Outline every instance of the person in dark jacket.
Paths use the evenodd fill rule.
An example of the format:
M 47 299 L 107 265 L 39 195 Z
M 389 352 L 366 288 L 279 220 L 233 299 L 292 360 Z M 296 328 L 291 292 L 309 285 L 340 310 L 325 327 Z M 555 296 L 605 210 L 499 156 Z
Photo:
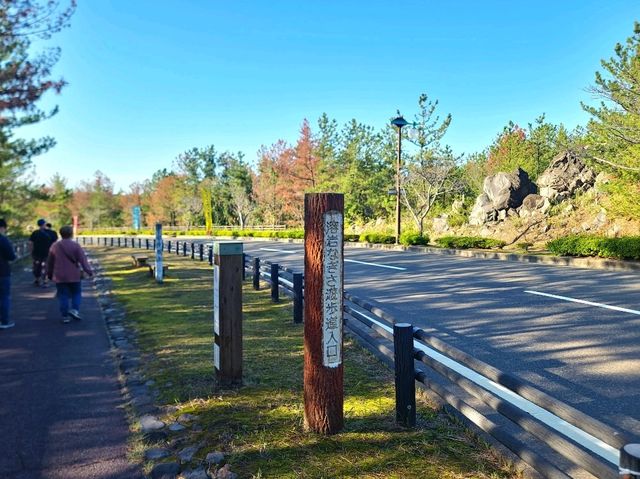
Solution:
M 29 239 L 29 244 L 33 262 L 33 266 L 34 284 L 37 285 L 45 286 L 45 270 L 43 269 L 46 265 L 46 262 L 49 250 L 51 246 L 51 237 L 46 230 L 46 221 L 40 218 L 37 222 L 38 229 L 32 233 Z
M 10 308 L 11 269 L 10 262 L 16 259 L 14 247 L 6 236 L 7 224 L 4 219 L 0 219 L 0 329 L 6 329 L 14 327 L 16 323 L 9 320 Z
M 81 319 L 79 311 L 81 300 L 81 288 L 82 270 L 90 277 L 93 273 L 82 248 L 79 244 L 72 240 L 74 229 L 70 226 L 63 226 L 60 230 L 61 240 L 55 243 L 50 249 L 47 261 L 47 277 L 56 282 L 57 294 L 63 323 L 69 323 L 71 317 L 77 320 Z M 71 308 L 68 306 L 71 301 Z

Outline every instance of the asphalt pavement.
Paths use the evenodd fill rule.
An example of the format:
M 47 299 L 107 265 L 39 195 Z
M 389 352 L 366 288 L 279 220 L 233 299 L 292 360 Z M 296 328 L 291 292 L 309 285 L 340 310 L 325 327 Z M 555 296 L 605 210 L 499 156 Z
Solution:
M 400 320 L 413 323 L 462 350 L 502 370 L 523 378 L 542 390 L 591 416 L 640 438 L 640 402 L 637 398 L 640 381 L 640 275 L 636 272 L 616 272 L 410 252 L 345 247 L 345 289 L 355 295 L 368 300 Z M 303 272 L 303 244 L 248 241 L 244 244 L 245 252 Z
M 93 288 L 85 280 L 82 309 L 83 321 L 61 324 L 53 284 L 45 289 L 34 286 L 29 272 L 15 267 L 12 296 L 13 302 L 12 315 L 17 327 L 0 332 L 0 457 L 0 477 L 7 479 L 130 479 L 143 477 L 140 471 L 127 460 L 128 429 L 114 364 L 109 354 L 110 347 Z

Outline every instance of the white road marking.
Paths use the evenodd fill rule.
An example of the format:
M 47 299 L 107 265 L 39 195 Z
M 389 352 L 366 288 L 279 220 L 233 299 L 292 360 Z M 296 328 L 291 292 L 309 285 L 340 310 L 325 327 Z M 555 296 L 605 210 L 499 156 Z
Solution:
M 297 251 L 293 250 L 276 249 L 268 248 L 258 248 L 261 250 L 272 252 L 291 253 L 297 253 Z
M 360 261 L 349 259 L 344 259 L 345 262 L 349 262 L 354 263 L 366 265 L 373 266 L 390 269 L 402 271 L 406 271 L 406 268 L 380 264 L 367 262 Z
M 640 311 L 631 309 L 614 306 L 601 303 L 593 302 L 574 298 L 556 295 L 552 294 L 529 290 L 523 291 L 526 293 L 542 296 L 558 299 L 566 301 L 579 303 L 613 310 L 618 311 L 629 313 L 631 314 L 640 315 Z
M 613 464 L 618 466 L 619 458 L 619 451 L 601 440 L 571 424 L 543 408 L 520 396 L 516 393 L 470 369 L 462 364 L 455 361 L 414 339 L 414 346 L 432 358 L 482 387 L 526 412 L 547 425 Z M 361 313 L 370 320 L 393 334 L 393 329 L 368 315 Z

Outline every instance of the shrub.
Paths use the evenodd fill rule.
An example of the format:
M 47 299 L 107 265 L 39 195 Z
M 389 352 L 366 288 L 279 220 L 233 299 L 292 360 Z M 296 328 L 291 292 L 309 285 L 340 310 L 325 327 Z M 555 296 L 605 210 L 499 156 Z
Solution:
M 572 235 L 551 241 L 547 245 L 548 249 L 555 254 L 563 256 L 578 256 L 582 257 L 591 256 L 620 259 L 640 259 L 640 236 L 631 236 L 619 238 L 610 238 L 592 235 Z
M 344 234 L 344 241 L 347 242 L 358 242 L 360 237 L 360 235 L 356 234 Z
M 378 233 L 364 233 L 360 235 L 359 240 L 360 242 L 364 242 L 380 244 L 393 244 L 395 241 L 395 236 Z
M 488 238 L 464 236 L 456 237 L 458 236 L 444 236 L 436 240 L 436 243 L 441 246 L 447 248 L 465 249 L 472 248 L 484 249 L 501 248 L 507 244 L 503 241 Z
M 405 246 L 418 245 L 427 245 L 429 242 L 429 236 L 420 235 L 419 233 L 407 232 L 401 234 L 400 239 L 400 243 Z

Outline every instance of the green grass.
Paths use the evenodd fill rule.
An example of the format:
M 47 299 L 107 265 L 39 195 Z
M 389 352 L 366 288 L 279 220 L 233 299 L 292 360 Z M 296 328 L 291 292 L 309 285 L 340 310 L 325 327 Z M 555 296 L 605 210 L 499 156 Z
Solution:
M 161 403 L 179 406 L 169 421 L 186 412 L 198 415 L 202 431 L 177 433 L 184 446 L 199 443 L 203 445 L 193 461 L 201 461 L 209 450 L 225 451 L 232 470 L 242 478 L 490 478 L 517 477 L 513 470 L 465 430 L 421 399 L 418 409 L 418 427 L 412 431 L 395 426 L 393 374 L 368 353 L 348 340 L 345 345 L 345 428 L 342 433 L 328 437 L 304 432 L 303 424 L 302 383 L 303 356 L 302 326 L 293 324 L 290 302 L 271 304 L 268 290 L 257 292 L 244 285 L 244 387 L 228 391 L 216 390 L 213 380 L 212 349 L 212 275 L 209 265 L 169 255 L 166 261 L 171 267 L 164 284 L 158 285 L 149 278 L 147 270 L 131 268 L 130 250 L 95 248 L 94 252 L 113 279 L 115 298 L 126 308 L 128 320 L 137 331 L 148 377 L 155 380 L 159 388 Z

